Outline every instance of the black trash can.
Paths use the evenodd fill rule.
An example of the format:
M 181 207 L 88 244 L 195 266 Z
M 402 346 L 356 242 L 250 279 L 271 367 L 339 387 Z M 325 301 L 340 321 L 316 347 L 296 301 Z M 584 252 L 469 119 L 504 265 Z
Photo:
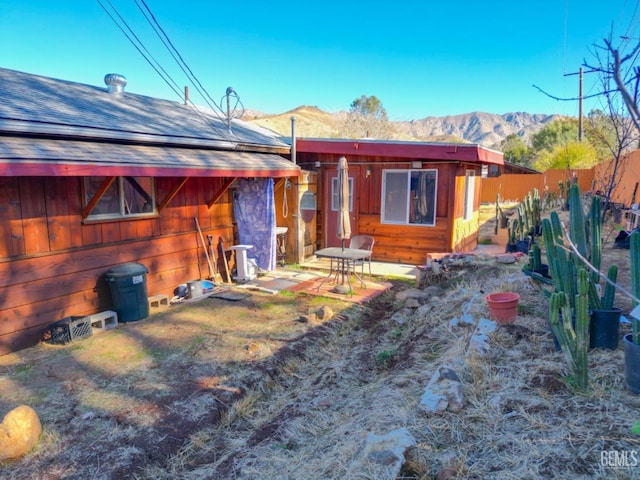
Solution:
M 105 278 L 110 288 L 113 306 L 113 310 L 117 313 L 119 322 L 137 321 L 146 318 L 149 314 L 146 274 L 148 273 L 148 269 L 144 265 L 137 263 L 128 263 L 114 267 L 107 271 Z

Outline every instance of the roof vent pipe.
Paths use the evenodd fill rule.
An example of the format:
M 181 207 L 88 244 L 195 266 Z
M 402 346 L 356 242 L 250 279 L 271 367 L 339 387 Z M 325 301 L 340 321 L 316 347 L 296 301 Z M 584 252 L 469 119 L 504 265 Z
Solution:
M 296 138 L 296 127 L 295 120 L 296 122 L 295 116 L 291 116 L 290 118 L 291 122 L 291 159 L 294 165 L 298 162 L 296 157 L 297 153 Z
M 120 74 L 111 73 L 104 76 L 104 81 L 107 86 L 107 91 L 110 93 L 120 93 L 124 92 L 124 89 L 127 84 L 126 78 Z

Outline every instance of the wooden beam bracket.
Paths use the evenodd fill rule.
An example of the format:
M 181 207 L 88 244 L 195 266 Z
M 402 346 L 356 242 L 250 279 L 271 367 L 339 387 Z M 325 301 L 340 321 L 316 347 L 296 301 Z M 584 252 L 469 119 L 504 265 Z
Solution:
M 89 202 L 82 211 L 82 217 L 85 221 L 87 218 L 102 198 L 106 192 L 112 185 L 116 178 L 115 176 L 107 177 L 106 178 L 94 194 L 93 198 Z
M 171 201 L 183 187 L 187 181 L 189 177 L 183 177 L 180 182 L 174 186 L 171 190 L 157 207 L 158 213 L 164 209 Z
M 207 203 L 207 207 L 210 209 L 221 197 L 230 187 L 237 178 L 238 177 L 229 177 L 217 192 L 215 192 L 211 199 Z

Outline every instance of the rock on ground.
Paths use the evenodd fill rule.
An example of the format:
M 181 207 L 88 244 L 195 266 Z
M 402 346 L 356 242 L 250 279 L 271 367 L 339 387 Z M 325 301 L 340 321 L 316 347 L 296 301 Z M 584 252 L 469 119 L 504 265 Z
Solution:
M 447 410 L 454 412 L 460 412 L 464 405 L 464 388 L 456 372 L 451 368 L 447 366 L 440 366 L 437 370 L 427 386 L 421 399 L 420 405 L 427 414 L 432 414 Z
M 37 443 L 42 430 L 40 421 L 36 412 L 30 407 L 25 405 L 21 405 L 6 414 L 0 426 L 0 461 L 19 458 L 32 449 Z
M 351 467 L 351 472 L 373 471 L 377 470 L 376 466 L 383 469 L 389 474 L 389 478 L 396 478 L 399 474 L 405 459 L 404 455 L 407 449 L 416 446 L 416 440 L 407 428 L 400 428 L 383 435 L 377 435 L 372 433 L 368 433 L 363 453 L 359 459 L 357 459 Z

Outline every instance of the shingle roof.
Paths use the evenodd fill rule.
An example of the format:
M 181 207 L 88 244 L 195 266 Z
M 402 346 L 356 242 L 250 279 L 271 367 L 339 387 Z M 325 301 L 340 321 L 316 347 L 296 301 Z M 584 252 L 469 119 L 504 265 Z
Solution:
M 107 89 L 0 68 L 0 175 L 39 175 L 46 174 L 71 175 L 81 167 L 86 172 L 100 168 L 109 170 L 114 175 L 134 174 L 143 175 L 276 176 L 295 175 L 300 168 L 276 154 L 289 152 L 290 147 L 279 139 L 276 133 L 233 119 L 230 131 L 225 119 L 208 109 L 195 109 L 191 105 L 130 93 L 109 93 Z
M 265 146 L 286 147 L 275 134 L 265 129 L 259 129 L 244 122 L 233 120 L 230 133 L 223 116 L 212 113 L 210 109 L 196 108 L 182 103 L 130 93 L 108 93 L 106 87 L 99 87 L 61 80 L 0 68 L 0 131 L 8 127 L 14 131 L 21 125 L 33 132 L 32 125 L 39 130 L 56 134 L 91 136 L 125 140 L 138 138 L 170 143 L 190 143 L 195 139 L 201 144 L 205 142 L 226 142 Z
M 276 177 L 296 175 L 298 167 L 278 155 L 262 153 L 189 148 L 165 147 L 56 139 L 58 140 L 20 137 L 0 137 L 0 176 L 28 176 L 32 175 L 69 176 L 139 175 L 144 176 L 207 176 Z

